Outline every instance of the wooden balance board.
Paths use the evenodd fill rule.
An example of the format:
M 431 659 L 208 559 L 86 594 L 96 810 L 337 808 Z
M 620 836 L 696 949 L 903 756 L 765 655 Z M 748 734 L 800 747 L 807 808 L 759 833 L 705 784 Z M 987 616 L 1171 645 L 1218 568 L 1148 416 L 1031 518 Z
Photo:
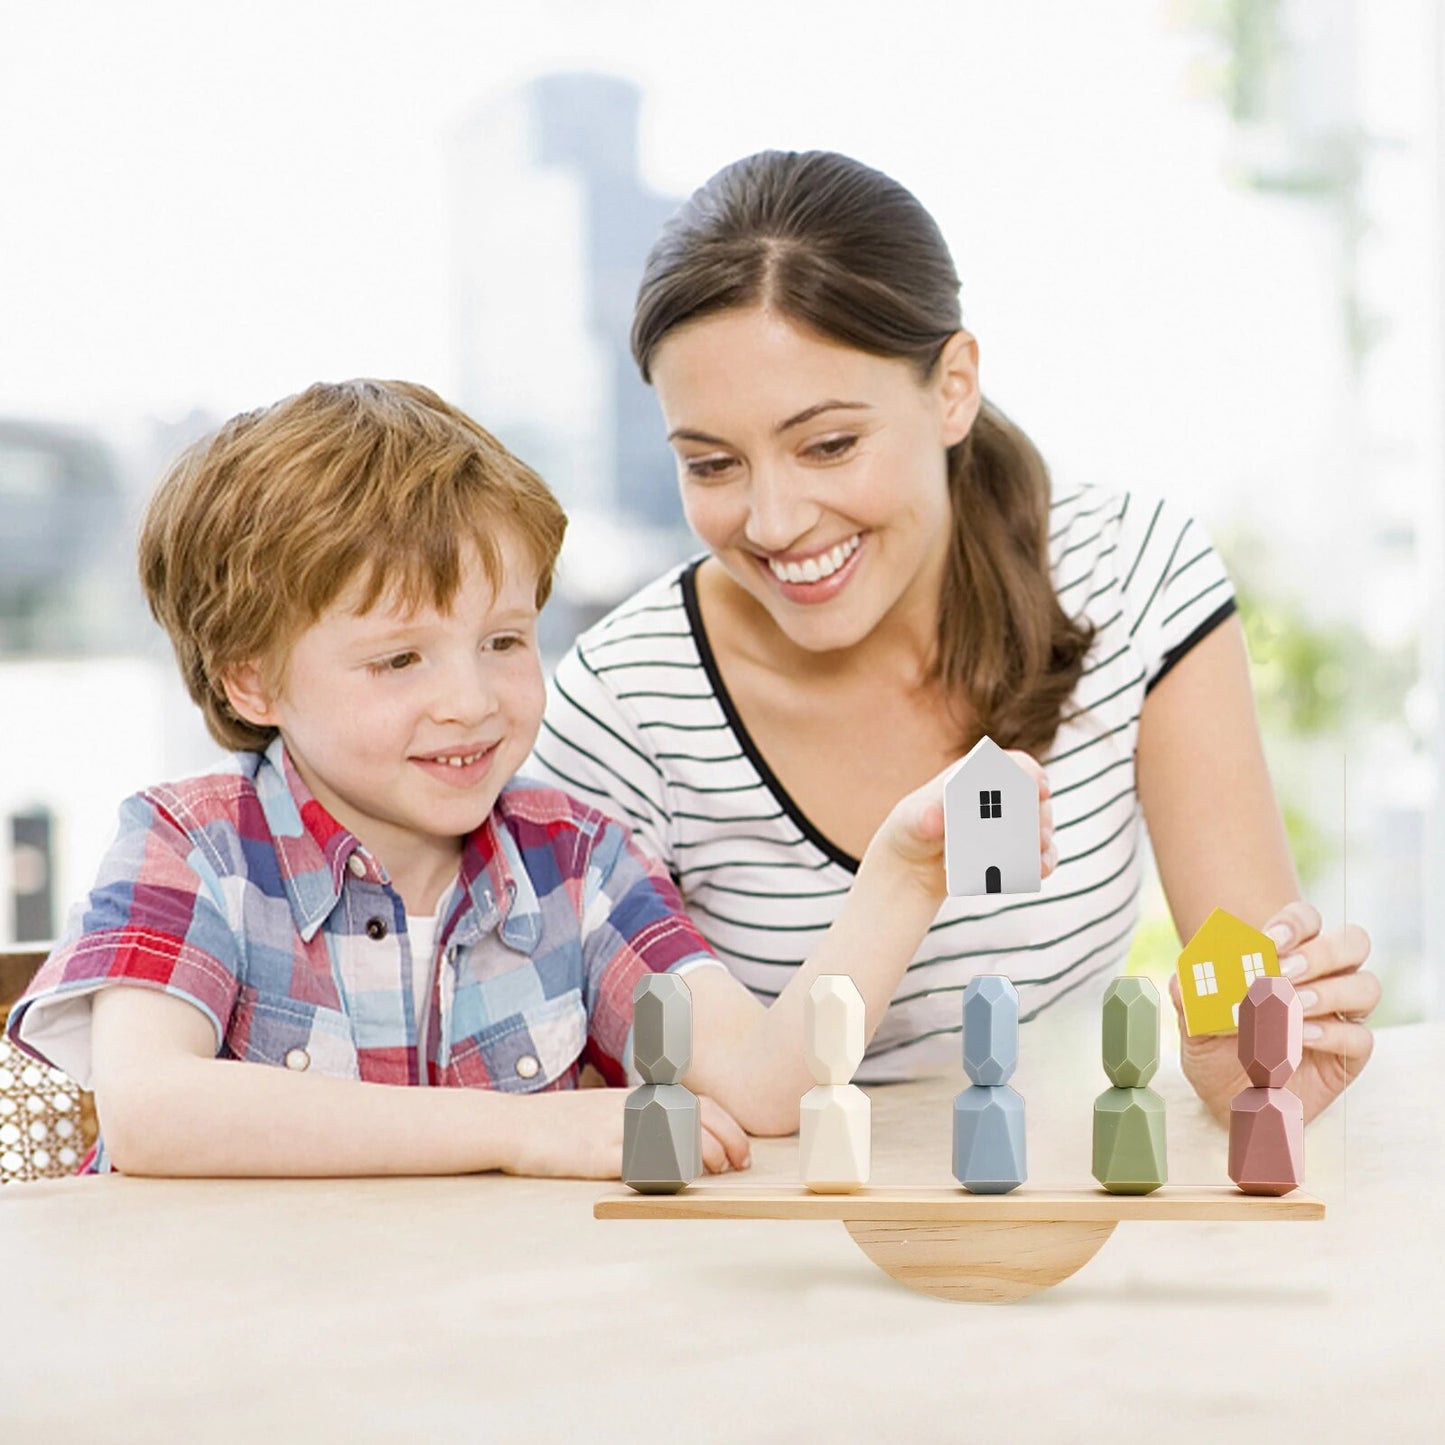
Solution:
M 1259 1222 L 1324 1219 L 1325 1205 L 1316 1198 L 1296 1192 L 1280 1197 L 1245 1194 L 1229 1186 L 1165 1186 L 1147 1195 L 1114 1195 L 1098 1189 L 1016 1190 L 1007 1194 L 973 1194 L 957 1188 L 918 1186 L 863 1188 L 851 1193 L 817 1194 L 798 1186 L 759 1187 L 718 1183 L 692 1186 L 676 1194 L 643 1194 L 624 1189 L 595 1201 L 594 1216 L 599 1219 L 704 1219 L 842 1220 L 852 1238 L 875 1265 L 910 1288 L 951 1301 L 1006 1302 L 1023 1298 L 1067 1279 L 1094 1256 L 1121 1220 Z

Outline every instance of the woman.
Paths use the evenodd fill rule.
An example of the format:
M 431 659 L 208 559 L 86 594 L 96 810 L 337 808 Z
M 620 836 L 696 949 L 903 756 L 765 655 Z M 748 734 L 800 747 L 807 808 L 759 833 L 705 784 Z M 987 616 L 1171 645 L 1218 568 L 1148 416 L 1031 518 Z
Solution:
M 889 178 L 837 154 L 766 152 L 732 164 L 702 187 L 668 224 L 645 265 L 632 336 L 635 361 L 656 390 L 678 466 L 686 515 L 709 555 L 659 579 L 582 637 L 561 665 L 535 760 L 556 780 L 624 816 L 678 879 L 696 923 L 735 974 L 765 1001 L 778 993 L 837 911 L 870 838 L 894 804 L 987 736 L 1040 760 L 1052 791 L 1058 867 L 1037 896 L 947 899 L 894 993 L 857 1078 L 877 1082 L 957 1061 L 961 989 L 975 972 L 1005 972 L 1015 980 L 1025 1021 L 1077 990 L 1100 992 L 1125 959 L 1138 910 L 1141 804 L 1174 920 L 1183 939 L 1218 905 L 1269 931 L 1306 1007 L 1305 1059 L 1294 1083 L 1312 1117 L 1360 1071 L 1373 1045 L 1365 1019 L 1379 997 L 1361 928 L 1325 932 L 1298 887 L 1260 744 L 1241 629 L 1226 574 L 1198 526 L 1159 500 L 1069 485 L 1055 494 L 1033 444 L 979 394 L 977 342 L 961 327 L 957 275 L 938 227 L 910 193 Z M 1184 1040 L 1183 1069 L 1219 1116 L 1243 1082 L 1232 1037 Z

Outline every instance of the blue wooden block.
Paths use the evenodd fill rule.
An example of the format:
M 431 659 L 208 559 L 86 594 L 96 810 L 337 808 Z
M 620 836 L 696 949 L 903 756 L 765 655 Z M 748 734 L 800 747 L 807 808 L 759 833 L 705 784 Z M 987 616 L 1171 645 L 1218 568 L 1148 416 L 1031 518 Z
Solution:
M 963 1066 L 974 1085 L 1005 1085 L 1016 1069 L 1018 1059 L 1019 1003 L 1015 987 L 1008 978 L 1000 975 L 979 975 L 969 981 L 963 997 Z
M 953 1174 L 968 1191 L 980 1193 L 1008 1193 L 1026 1180 L 1024 1099 L 1008 1085 L 974 1085 L 963 1090 L 955 1099 L 953 1137 Z

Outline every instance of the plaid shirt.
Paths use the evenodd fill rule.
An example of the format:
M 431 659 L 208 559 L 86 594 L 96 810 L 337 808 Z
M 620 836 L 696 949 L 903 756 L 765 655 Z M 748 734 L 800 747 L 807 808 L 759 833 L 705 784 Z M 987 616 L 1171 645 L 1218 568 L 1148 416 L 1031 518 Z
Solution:
M 384 1083 L 484 1087 L 519 1093 L 574 1086 L 589 1061 L 610 1085 L 624 1084 L 634 985 L 642 974 L 716 960 L 691 923 L 666 872 L 635 849 L 618 823 L 562 792 L 515 777 L 504 787 L 490 816 L 464 843 L 458 879 L 439 916 L 426 1017 L 417 1019 L 404 904 L 375 858 L 310 795 L 278 739 L 265 754 L 237 753 L 229 769 L 147 789 L 122 804 L 120 829 L 87 900 L 73 911 L 64 937 L 10 1015 L 9 1035 L 27 1053 L 62 1068 L 84 1087 L 90 1083 L 90 994 L 111 982 L 159 988 L 202 1009 L 216 1028 L 219 1056 Z

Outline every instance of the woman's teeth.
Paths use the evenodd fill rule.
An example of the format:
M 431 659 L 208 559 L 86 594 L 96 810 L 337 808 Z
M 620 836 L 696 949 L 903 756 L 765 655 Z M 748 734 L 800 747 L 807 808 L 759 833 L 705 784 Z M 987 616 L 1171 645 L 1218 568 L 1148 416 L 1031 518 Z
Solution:
M 856 534 L 826 553 L 800 562 L 780 562 L 770 558 L 766 559 L 768 567 L 778 580 L 792 584 L 813 583 L 826 579 L 842 567 L 859 545 L 860 536 Z

